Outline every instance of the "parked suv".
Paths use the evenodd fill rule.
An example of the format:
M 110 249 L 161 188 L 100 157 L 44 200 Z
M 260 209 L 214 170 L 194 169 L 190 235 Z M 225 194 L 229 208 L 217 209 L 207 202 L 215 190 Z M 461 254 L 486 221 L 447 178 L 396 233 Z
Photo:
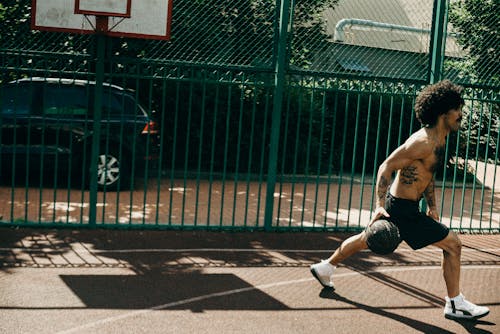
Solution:
M 95 127 L 94 116 L 95 82 L 69 79 L 33 77 L 14 81 L 0 87 L 0 132 L 0 172 L 13 169 L 28 172 L 36 169 L 42 172 L 52 172 L 57 177 L 59 172 L 68 171 L 72 181 L 80 181 L 87 185 L 90 181 L 92 146 Z M 101 129 L 97 171 L 99 188 L 122 189 L 129 186 L 134 175 L 144 175 L 143 169 L 146 161 L 157 159 L 159 148 L 159 139 L 156 124 L 130 91 L 115 85 L 103 84 Z

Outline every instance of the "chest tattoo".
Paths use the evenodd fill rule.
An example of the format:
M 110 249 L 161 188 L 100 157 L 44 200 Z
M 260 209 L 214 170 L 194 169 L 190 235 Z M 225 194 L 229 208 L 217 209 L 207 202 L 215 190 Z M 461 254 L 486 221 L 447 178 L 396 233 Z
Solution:
M 400 174 L 401 178 L 400 178 L 402 183 L 410 185 L 417 181 L 418 181 L 418 176 L 417 167 L 413 166 L 409 166 L 402 169 Z
M 442 169 L 443 167 L 444 162 L 445 158 L 445 146 L 438 146 L 440 147 L 436 147 L 434 151 L 435 159 L 436 159 L 434 164 L 431 167 L 431 171 L 434 172 L 439 169 Z

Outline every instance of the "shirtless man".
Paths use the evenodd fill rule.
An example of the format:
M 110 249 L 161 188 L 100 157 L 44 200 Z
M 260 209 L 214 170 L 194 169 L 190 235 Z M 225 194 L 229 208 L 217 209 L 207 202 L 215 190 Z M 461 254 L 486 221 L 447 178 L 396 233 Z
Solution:
M 447 290 L 445 300 L 444 317 L 452 319 L 477 319 L 490 313 L 488 308 L 468 302 L 461 293 L 459 284 L 460 272 L 461 241 L 455 233 L 439 222 L 434 190 L 434 172 L 443 164 L 446 139 L 448 134 L 460 130 L 464 101 L 461 95 L 463 88 L 452 83 L 448 79 L 432 85 L 428 86 L 417 97 L 415 105 L 416 118 L 425 126 L 413 134 L 408 140 L 394 151 L 379 167 L 376 184 L 377 201 L 372 220 L 369 225 L 379 218 L 386 217 L 398 226 L 402 240 L 406 241 L 413 249 L 418 249 L 431 245 L 437 246 L 443 250 L 442 270 Z M 335 267 L 342 261 L 354 254 L 368 248 L 364 231 L 343 241 L 339 248 L 329 258 L 311 266 L 311 272 L 323 286 L 333 288 L 332 277 Z M 428 206 L 426 214 L 419 210 L 419 200 L 424 197 Z M 393 172 L 396 172 L 395 181 L 391 183 Z

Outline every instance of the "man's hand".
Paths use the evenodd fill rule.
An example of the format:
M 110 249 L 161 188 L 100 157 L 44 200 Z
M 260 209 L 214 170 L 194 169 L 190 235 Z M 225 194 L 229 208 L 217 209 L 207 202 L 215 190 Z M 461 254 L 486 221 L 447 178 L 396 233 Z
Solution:
M 375 209 L 374 214 L 371 221 L 369 222 L 368 226 L 370 226 L 377 220 L 383 217 L 390 217 L 390 216 L 384 207 L 383 207 L 380 206 Z
M 430 217 L 436 221 L 439 221 L 439 215 L 436 210 L 428 209 L 426 214 Z

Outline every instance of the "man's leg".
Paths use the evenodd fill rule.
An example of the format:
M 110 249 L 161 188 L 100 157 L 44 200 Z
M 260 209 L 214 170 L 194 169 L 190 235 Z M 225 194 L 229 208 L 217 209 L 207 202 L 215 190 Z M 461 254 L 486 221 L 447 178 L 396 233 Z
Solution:
M 443 274 L 447 289 L 448 296 L 445 299 L 446 302 L 444 310 L 444 317 L 451 319 L 477 319 L 489 314 L 489 309 L 486 307 L 476 305 L 466 300 L 460 292 L 460 262 L 462 243 L 456 234 L 451 230 L 446 238 L 434 244 L 436 246 L 443 249 L 443 263 L 442 261 Z
M 335 252 L 327 260 L 331 265 L 337 266 L 341 262 L 356 253 L 360 251 L 368 248 L 366 241 L 366 236 L 364 231 L 356 235 L 350 237 L 343 241 L 339 248 L 337 248 Z
M 310 270 L 313 275 L 320 283 L 324 287 L 333 288 L 333 283 L 331 279 L 335 267 L 342 261 L 359 251 L 367 248 L 365 232 L 364 231 L 356 235 L 350 237 L 343 241 L 339 248 L 326 260 L 324 260 L 319 263 L 311 265 Z
M 447 289 L 448 296 L 452 297 L 460 295 L 460 287 L 459 283 L 460 277 L 460 263 L 462 243 L 454 231 L 450 231 L 446 238 L 434 244 L 436 246 L 443 250 L 443 257 L 442 264 L 443 274 L 445 282 Z

